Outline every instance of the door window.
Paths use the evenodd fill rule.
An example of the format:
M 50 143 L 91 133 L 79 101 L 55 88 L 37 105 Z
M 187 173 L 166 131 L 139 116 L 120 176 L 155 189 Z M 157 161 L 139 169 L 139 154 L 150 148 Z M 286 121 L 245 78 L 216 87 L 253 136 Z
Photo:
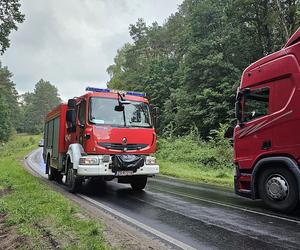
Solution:
M 85 125 L 86 108 L 86 104 L 85 100 L 82 100 L 79 106 L 78 118 L 80 126 L 81 125 Z
M 263 88 L 261 89 L 257 89 L 245 94 L 244 96 L 243 111 L 243 122 L 247 122 L 260 117 L 267 115 L 269 112 L 269 88 Z

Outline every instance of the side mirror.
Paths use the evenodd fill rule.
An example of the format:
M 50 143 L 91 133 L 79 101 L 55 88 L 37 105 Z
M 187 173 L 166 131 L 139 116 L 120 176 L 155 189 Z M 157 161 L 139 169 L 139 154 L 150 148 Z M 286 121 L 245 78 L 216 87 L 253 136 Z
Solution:
M 69 109 L 75 109 L 76 105 L 76 100 L 74 99 L 70 99 L 68 100 L 68 104 L 67 104 Z
M 118 112 L 123 112 L 124 110 L 124 106 L 122 105 L 119 105 L 115 106 L 114 110 Z
M 76 111 L 73 109 L 69 109 L 68 111 L 67 109 L 66 115 L 66 119 L 68 126 L 68 132 L 75 132 L 76 130 Z
M 236 118 L 240 124 L 241 123 L 242 123 L 241 121 L 242 117 L 241 108 L 241 104 L 240 100 L 237 100 L 235 103 L 235 112 Z
M 74 109 L 69 109 L 71 110 L 67 110 L 66 115 L 66 121 L 70 123 L 75 124 L 76 122 L 76 113 Z
M 152 122 L 155 128 L 156 128 L 158 124 L 158 120 L 159 108 L 156 106 L 152 104 L 149 105 L 152 119 Z

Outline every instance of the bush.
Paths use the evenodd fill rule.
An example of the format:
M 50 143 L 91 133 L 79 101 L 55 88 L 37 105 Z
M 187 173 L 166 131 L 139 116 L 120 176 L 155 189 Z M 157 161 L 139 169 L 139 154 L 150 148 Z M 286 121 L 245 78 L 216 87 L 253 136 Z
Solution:
M 196 130 L 192 130 L 189 135 L 182 137 L 176 137 L 170 136 L 166 138 L 160 138 L 158 141 L 158 150 L 156 154 L 157 158 L 166 161 L 174 162 L 191 163 L 197 167 L 205 167 L 217 169 L 222 168 L 233 168 L 232 160 L 233 150 L 229 139 L 225 138 L 225 133 L 229 126 L 224 125 L 220 125 L 220 129 L 211 131 L 211 135 L 208 142 L 200 139 Z

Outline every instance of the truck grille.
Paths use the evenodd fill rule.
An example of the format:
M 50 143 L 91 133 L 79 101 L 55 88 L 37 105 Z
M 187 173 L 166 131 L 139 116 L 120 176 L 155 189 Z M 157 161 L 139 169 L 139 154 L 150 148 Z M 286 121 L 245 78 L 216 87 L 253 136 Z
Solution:
M 140 150 L 147 147 L 149 145 L 145 144 L 129 144 L 125 145 L 116 143 L 103 143 L 99 142 L 98 144 L 103 147 L 108 149 L 117 150 L 127 151 L 128 150 Z

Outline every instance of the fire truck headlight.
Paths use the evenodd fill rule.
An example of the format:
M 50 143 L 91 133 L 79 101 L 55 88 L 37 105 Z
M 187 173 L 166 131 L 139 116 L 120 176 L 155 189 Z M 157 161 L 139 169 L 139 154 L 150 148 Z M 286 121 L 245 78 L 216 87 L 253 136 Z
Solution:
M 103 155 L 100 157 L 100 161 L 104 163 L 106 163 L 110 162 L 110 155 Z
M 147 156 L 145 162 L 146 165 L 156 165 L 156 158 L 152 156 Z
M 80 158 L 79 163 L 81 165 L 98 165 L 99 163 L 99 162 L 98 158 L 92 157 L 82 157 L 84 158 Z

